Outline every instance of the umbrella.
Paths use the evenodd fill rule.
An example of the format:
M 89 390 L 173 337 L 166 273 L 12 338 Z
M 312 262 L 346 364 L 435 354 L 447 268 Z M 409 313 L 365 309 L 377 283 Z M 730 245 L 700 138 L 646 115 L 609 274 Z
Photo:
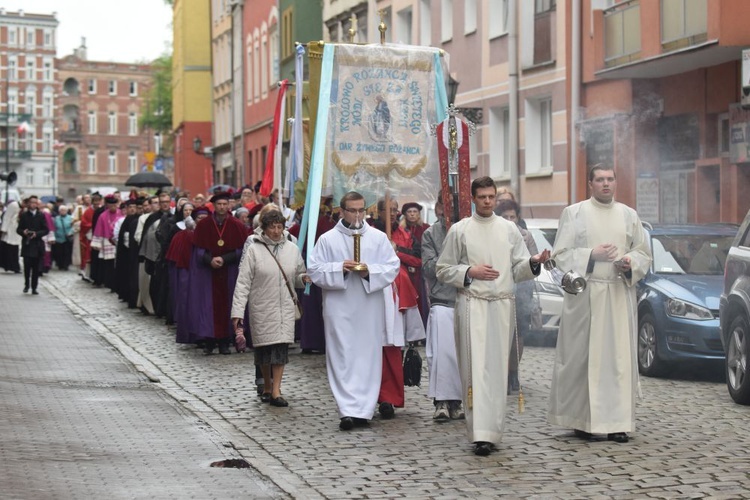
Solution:
M 171 186 L 172 182 L 164 175 L 158 172 L 141 172 L 133 175 L 125 182 L 125 186 L 146 187 L 160 187 Z
M 217 184 L 208 188 L 207 192 L 212 194 L 218 191 L 225 192 L 230 191 L 228 190 L 233 189 L 233 187 L 227 184 Z

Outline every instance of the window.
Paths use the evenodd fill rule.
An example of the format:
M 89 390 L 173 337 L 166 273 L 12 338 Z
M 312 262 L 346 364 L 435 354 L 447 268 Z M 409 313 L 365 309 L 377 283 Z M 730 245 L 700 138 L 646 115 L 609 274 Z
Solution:
M 33 168 L 29 167 L 25 170 L 26 185 L 27 187 L 32 186 L 35 184 L 35 172 Z
M 26 63 L 26 80 L 30 81 L 34 81 L 36 78 L 36 63 L 33 58 L 29 58 Z
M 116 93 L 116 81 L 112 80 L 110 80 L 108 86 L 108 91 L 109 95 L 115 95 Z
M 17 60 L 16 56 L 9 56 L 8 61 L 8 76 L 9 80 L 17 80 L 18 75 L 17 74 Z
M 662 0 L 662 42 L 664 43 L 707 33 L 707 21 L 708 15 L 707 4 L 707 0 Z
M 91 134 L 97 134 L 97 119 L 96 112 L 94 111 L 89 111 L 88 114 L 88 133 Z
M 525 107 L 525 166 L 526 174 L 542 173 L 551 170 L 552 166 L 552 101 L 550 97 L 536 100 L 527 100 Z
M 88 93 L 91 94 L 96 94 L 97 89 L 96 80 L 94 79 L 89 79 L 88 82 Z
M 256 36 L 254 39 L 254 45 L 253 68 L 253 88 L 254 94 L 253 94 L 255 101 L 259 100 L 260 96 L 260 52 L 259 43 Z
M 116 174 L 117 170 L 117 168 L 116 155 L 114 151 L 110 151 L 108 157 L 108 170 L 109 174 Z
M 604 23 L 605 53 L 605 62 L 610 66 L 628 62 L 631 58 L 624 57 L 640 53 L 641 45 L 640 4 L 634 3 L 620 9 L 611 9 L 605 12 Z
M 286 59 L 293 56 L 295 51 L 294 40 L 293 11 L 291 7 L 284 10 L 282 14 L 282 32 L 283 36 L 282 45 L 282 59 Z
M 8 114 L 13 115 L 18 114 L 18 89 L 14 88 L 10 88 L 8 92 L 8 103 L 7 101 L 8 109 Z
M 510 176 L 510 149 L 509 132 L 510 128 L 509 115 L 509 109 L 505 107 L 503 108 L 491 108 L 489 124 L 490 128 L 490 142 L 489 175 L 495 179 L 502 178 L 506 178 Z
M 555 10 L 556 6 L 556 0 L 535 0 L 535 13 L 538 14 L 547 12 Z
M 129 95 L 132 96 L 137 96 L 138 94 L 138 85 L 136 81 L 133 81 L 129 82 Z
M 270 55 L 271 65 L 270 80 L 272 85 L 280 80 L 280 71 L 279 48 L 279 27 L 277 22 L 276 24 L 272 25 L 269 32 L 270 44 Z
M 402 10 L 398 11 L 396 19 L 395 34 L 395 41 L 406 44 L 412 44 L 412 23 L 413 17 L 411 8 L 407 8 Z
M 498 0 L 489 2 L 489 38 L 491 39 L 507 33 L 508 4 L 508 0 Z
M 453 0 L 441 0 L 441 40 L 444 44 L 452 39 L 453 29 Z
M 51 118 L 53 115 L 53 104 L 52 106 L 53 99 L 50 93 L 45 92 L 43 96 L 42 116 L 46 118 Z
M 262 96 L 266 96 L 268 92 L 269 84 L 269 63 L 268 58 L 269 54 L 268 47 L 267 33 L 264 31 L 261 36 L 261 88 Z
M 10 26 L 12 27 L 8 27 L 8 44 L 13 46 L 18 44 L 18 28 L 14 26 Z
M 25 112 L 32 115 L 32 118 L 36 116 L 36 92 L 27 88 L 25 96 L 26 97 L 25 102 Z
M 53 38 L 52 31 L 48 29 L 44 29 L 44 46 L 48 48 L 52 46 L 53 44 Z
M 97 168 L 96 167 L 96 155 L 95 151 L 91 150 L 88 153 L 88 172 L 91 173 L 96 173 Z
M 128 117 L 128 134 L 132 136 L 133 136 L 137 135 L 138 131 L 138 124 L 137 117 L 135 113 L 130 113 Z
M 718 151 L 720 156 L 728 156 L 730 152 L 730 129 L 728 112 L 718 116 Z
M 128 170 L 129 174 L 133 174 L 136 173 L 137 163 L 136 153 L 134 151 L 130 151 L 128 158 Z
M 22 149 L 34 152 L 36 151 L 35 145 L 36 139 L 33 125 L 30 130 L 25 133 L 23 137 L 25 145 Z
M 43 181 L 43 185 L 48 186 L 52 184 L 52 175 L 51 168 L 45 168 L 43 172 L 43 177 L 44 175 Z
M 247 95 L 247 102 L 253 102 L 253 51 L 252 42 L 248 39 L 247 54 L 247 93 L 244 95 Z
M 477 0 L 465 0 L 464 11 L 464 34 L 468 34 L 476 32 L 477 28 Z
M 108 133 L 111 135 L 116 135 L 117 133 L 117 117 L 115 112 L 109 112 L 108 119 Z
M 431 46 L 431 35 L 432 31 L 431 16 L 431 9 L 430 4 L 431 0 L 420 0 L 420 13 L 419 17 L 420 27 L 420 45 Z M 495 2 L 490 2 L 491 4 Z
M 43 152 L 48 153 L 52 151 L 52 131 L 45 126 L 45 128 L 43 132 L 43 136 L 42 147 Z
M 51 60 L 47 59 L 45 59 L 43 65 L 43 80 L 46 81 L 52 81 L 53 79 L 53 64 Z
M 33 48 L 36 44 L 36 30 L 33 28 L 27 27 L 26 30 L 26 45 L 31 48 Z

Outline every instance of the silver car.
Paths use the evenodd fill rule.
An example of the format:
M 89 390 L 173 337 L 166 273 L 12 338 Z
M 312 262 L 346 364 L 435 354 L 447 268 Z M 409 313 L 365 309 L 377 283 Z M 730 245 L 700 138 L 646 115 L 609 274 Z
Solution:
M 535 294 L 539 301 L 542 311 L 542 332 L 537 332 L 548 344 L 556 341 L 562 311 L 563 297 L 563 292 L 559 285 L 555 283 L 550 273 L 543 268 L 541 273 L 535 280 Z M 526 227 L 533 237 L 539 252 L 548 249 L 552 251 L 558 227 L 558 219 L 543 219 L 525 219 Z

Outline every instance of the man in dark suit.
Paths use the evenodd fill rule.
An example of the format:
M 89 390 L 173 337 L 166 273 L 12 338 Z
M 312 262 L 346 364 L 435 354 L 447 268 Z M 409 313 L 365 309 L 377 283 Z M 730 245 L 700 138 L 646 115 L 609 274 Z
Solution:
M 25 285 L 23 292 L 28 293 L 31 277 L 31 286 L 32 294 L 38 295 L 37 289 L 39 277 L 45 251 L 45 245 L 43 239 L 49 232 L 46 220 L 39 207 L 39 199 L 35 196 L 30 196 L 27 200 L 27 210 L 20 215 L 17 232 L 22 238 L 21 256 L 23 257 Z

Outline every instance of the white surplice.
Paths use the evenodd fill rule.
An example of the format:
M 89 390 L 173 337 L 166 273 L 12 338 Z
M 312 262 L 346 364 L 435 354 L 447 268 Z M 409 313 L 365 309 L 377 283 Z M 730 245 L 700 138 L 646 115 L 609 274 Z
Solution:
M 365 224 L 361 230 L 361 246 L 360 261 L 368 265 L 369 275 L 365 280 L 356 272 L 343 273 L 343 260 L 353 260 L 353 231 L 346 228 L 340 220 L 335 228 L 322 235 L 315 246 L 309 260 L 308 273 L 314 283 L 322 289 L 328 379 L 341 416 L 371 419 L 375 411 L 382 377 L 382 347 L 393 343 L 395 305 L 391 285 L 400 269 L 400 262 L 391 244 L 384 233 Z
M 534 277 L 529 260 L 530 256 L 521 234 L 515 224 L 495 215 L 484 217 L 475 214 L 470 218 L 464 219 L 451 227 L 446 237 L 441 255 L 437 263 L 437 280 L 458 288 L 455 312 L 455 334 L 459 368 L 461 377 L 469 441 L 474 442 L 488 442 L 497 444 L 501 441 L 506 411 L 508 360 L 515 323 L 514 303 L 512 299 L 514 284 Z M 499 277 L 491 281 L 473 280 L 468 286 L 464 286 L 469 266 L 488 264 L 499 272 Z
M 574 271 L 587 279 L 587 290 L 576 295 L 565 294 L 561 321 L 558 336 L 549 405 L 548 420 L 551 424 L 593 433 L 631 432 L 635 430 L 635 398 L 638 386 L 636 284 L 647 273 L 651 260 L 650 248 L 639 218 L 634 210 L 620 203 L 603 204 L 593 198 L 567 207 L 562 213 L 553 253 L 557 265 L 563 272 Z M 616 244 L 619 258 L 630 256 L 632 272 L 630 276 L 620 273 L 612 262 L 595 262 L 589 273 L 590 256 L 594 247 L 607 243 Z

